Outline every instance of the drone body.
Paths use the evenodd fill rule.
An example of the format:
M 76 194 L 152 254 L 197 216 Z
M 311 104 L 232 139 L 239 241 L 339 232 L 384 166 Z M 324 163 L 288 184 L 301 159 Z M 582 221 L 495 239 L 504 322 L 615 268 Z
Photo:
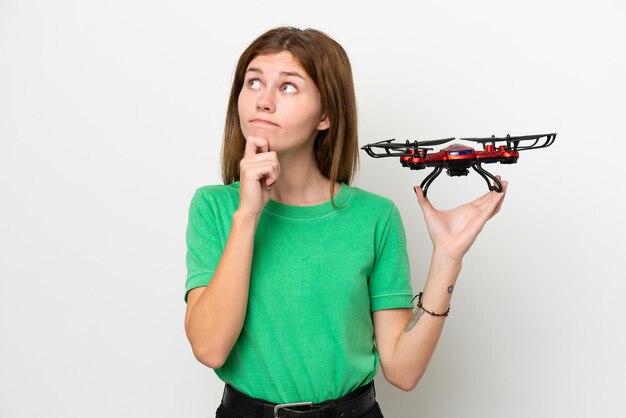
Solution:
M 502 191 L 501 181 L 482 167 L 483 163 L 513 164 L 517 162 L 520 150 L 543 148 L 551 145 L 556 137 L 556 133 L 513 137 L 509 135 L 503 138 L 460 138 L 461 140 L 479 143 L 483 145 L 483 150 L 478 150 L 466 145 L 455 143 L 436 152 L 428 153 L 434 149 L 427 146 L 441 145 L 457 138 L 449 138 L 430 141 L 396 142 L 392 139 L 369 144 L 362 147 L 369 155 L 375 158 L 398 156 L 403 167 L 407 167 L 413 170 L 419 170 L 428 167 L 434 168 L 420 185 L 425 196 L 430 185 L 445 167 L 449 176 L 464 176 L 469 174 L 469 168 L 471 168 L 482 176 L 488 184 L 489 190 Z M 532 141 L 531 145 L 520 145 L 520 142 Z M 376 152 L 371 148 L 382 148 L 384 152 Z M 502 142 L 506 144 L 496 144 Z

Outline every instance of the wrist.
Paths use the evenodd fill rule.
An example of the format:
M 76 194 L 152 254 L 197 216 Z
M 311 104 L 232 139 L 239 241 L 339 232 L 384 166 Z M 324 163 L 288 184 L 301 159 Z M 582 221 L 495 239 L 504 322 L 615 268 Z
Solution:
M 237 225 L 241 227 L 251 227 L 256 228 L 261 214 L 257 214 L 244 211 L 238 208 L 233 215 L 233 226 Z
M 461 270 L 462 264 L 461 260 L 448 257 L 446 254 L 434 249 L 432 254 L 430 270 L 424 288 L 424 305 L 432 311 L 439 312 L 445 311 L 448 307 L 452 293 Z
M 462 257 L 455 257 L 451 256 L 446 252 L 440 248 L 434 245 L 431 260 L 431 265 L 436 267 L 438 270 L 442 270 L 450 273 L 454 273 L 458 274 L 462 267 Z

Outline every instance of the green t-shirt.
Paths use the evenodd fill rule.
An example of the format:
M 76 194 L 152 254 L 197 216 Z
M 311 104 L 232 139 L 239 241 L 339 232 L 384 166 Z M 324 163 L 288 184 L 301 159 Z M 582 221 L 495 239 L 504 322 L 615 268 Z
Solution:
M 379 370 L 379 358 L 375 343 L 371 311 L 393 308 L 412 308 L 412 294 L 405 234 L 398 209 L 390 200 L 343 183 L 335 198 L 336 210 L 330 201 L 312 206 L 291 206 L 271 200 L 265 206 L 256 229 L 247 312 L 241 333 L 224 365 L 214 371 L 220 379 L 249 396 L 279 403 L 309 401 L 316 403 L 340 397 L 370 382 Z M 197 188 L 190 205 L 187 233 L 187 270 L 185 303 L 189 289 L 207 285 L 216 269 L 231 229 L 233 214 L 239 205 L 239 182 L 230 185 L 208 186 Z

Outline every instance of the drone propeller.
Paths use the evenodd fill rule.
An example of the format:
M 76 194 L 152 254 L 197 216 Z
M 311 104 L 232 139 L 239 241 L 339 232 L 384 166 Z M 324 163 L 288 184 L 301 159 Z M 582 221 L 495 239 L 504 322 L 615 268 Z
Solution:
M 416 141 L 411 142 L 407 139 L 404 143 L 400 142 L 392 142 L 396 140 L 394 139 L 385 140 L 363 146 L 361 149 L 365 150 L 370 157 L 377 158 L 395 156 L 406 156 L 414 154 L 418 149 L 426 151 L 433 149 L 427 147 L 429 146 L 439 145 L 456 139 L 454 138 L 446 138 L 442 139 L 425 141 Z M 380 148 L 385 152 L 376 152 L 371 148 Z
M 385 140 L 363 146 L 361 149 L 366 151 L 371 157 L 378 158 L 392 156 L 401 156 L 405 154 L 405 149 L 409 148 L 408 140 L 406 145 L 393 142 L 396 139 L 388 139 L 390 140 Z M 380 148 L 384 150 L 384 153 L 377 153 L 371 148 Z
M 509 150 L 516 151 L 549 147 L 554 141 L 557 134 L 555 133 L 548 133 L 550 134 L 529 135 L 512 137 L 508 135 L 505 137 L 496 137 L 493 135 L 489 138 L 460 138 L 460 139 L 479 143 L 483 145 L 483 148 L 486 148 L 488 143 L 495 146 L 496 142 L 507 142 L 506 148 Z M 532 141 L 532 143 L 528 145 L 518 145 L 523 141 Z
M 425 141 L 418 142 L 421 147 L 426 146 L 431 146 L 440 145 L 451 141 L 457 138 L 446 138 L 442 139 Z

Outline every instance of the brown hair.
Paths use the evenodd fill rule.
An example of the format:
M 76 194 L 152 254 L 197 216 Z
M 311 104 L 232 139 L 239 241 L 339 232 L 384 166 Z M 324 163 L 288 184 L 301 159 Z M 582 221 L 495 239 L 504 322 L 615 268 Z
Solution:
M 320 93 L 322 112 L 329 118 L 330 126 L 327 130 L 321 131 L 315 140 L 314 147 L 315 160 L 322 174 L 331 180 L 330 196 L 332 200 L 335 181 L 350 184 L 358 165 L 358 146 L 356 102 L 350 62 L 343 47 L 323 32 L 313 29 L 302 30 L 292 27 L 281 27 L 272 29 L 258 37 L 242 54 L 237 65 L 231 90 L 226 117 L 222 149 L 222 175 L 224 184 L 229 184 L 240 179 L 239 164 L 244 154 L 246 141 L 241 130 L 238 109 L 238 98 L 245 79 L 245 73 L 250 62 L 258 55 L 286 51 L 290 52 L 314 82 Z

